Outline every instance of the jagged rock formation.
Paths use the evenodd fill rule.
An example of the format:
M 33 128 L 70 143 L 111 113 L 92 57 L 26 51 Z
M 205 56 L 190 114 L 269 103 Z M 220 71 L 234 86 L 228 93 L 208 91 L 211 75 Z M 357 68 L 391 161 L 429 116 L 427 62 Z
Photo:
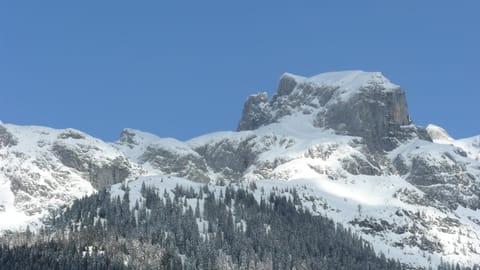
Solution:
M 61 140 L 54 142 L 51 149 L 52 152 L 64 166 L 71 168 L 82 174 L 87 175 L 90 183 L 97 189 L 108 187 L 116 183 L 123 182 L 130 174 L 131 166 L 128 160 L 121 154 L 107 162 L 99 162 L 93 158 L 97 149 L 94 145 L 88 144 L 76 144 L 72 145 Z
M 161 174 L 165 174 L 192 179 L 193 181 L 206 183 L 211 180 L 208 176 L 208 169 L 205 160 L 195 151 L 183 142 L 170 138 L 160 138 L 154 135 L 131 129 L 123 129 L 119 140 L 112 145 L 126 154 L 130 160 L 144 167 L 144 173 Z
M 339 72 L 327 73 L 308 78 L 286 73 L 280 80 L 276 94 L 269 101 L 266 92 L 250 96 L 245 103 L 242 116 L 238 126 L 238 130 L 252 130 L 264 125 L 276 122 L 284 116 L 296 113 L 312 114 L 314 126 L 334 129 L 339 134 L 358 136 L 364 138 L 370 148 L 376 150 L 391 150 L 396 147 L 398 143 L 412 138 L 412 132 L 425 141 L 430 139 L 424 129 L 416 126 L 410 126 L 411 120 L 408 114 L 407 105 L 404 91 L 398 86 L 392 83 L 380 73 L 373 73 L 358 71 Z
M 480 173 L 478 165 L 470 159 L 462 149 L 451 145 L 438 145 L 419 141 L 415 141 L 404 145 L 393 151 L 390 154 L 399 173 L 408 181 L 426 193 L 429 198 L 436 199 L 431 203 L 436 204 L 442 203 L 452 209 L 456 209 L 460 206 L 469 208 L 475 210 L 480 207 L 480 199 L 479 194 L 480 183 L 476 180 L 480 178 Z
M 0 124 L 0 147 L 4 147 L 13 146 L 17 144 L 18 142 L 14 135 L 9 132 L 8 131 L 4 126 Z

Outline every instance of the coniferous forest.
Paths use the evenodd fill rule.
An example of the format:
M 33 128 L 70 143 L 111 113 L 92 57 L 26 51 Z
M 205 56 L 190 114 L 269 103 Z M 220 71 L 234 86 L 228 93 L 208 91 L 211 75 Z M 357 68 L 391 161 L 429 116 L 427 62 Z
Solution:
M 369 244 L 326 217 L 314 216 L 300 206 L 295 197 L 295 190 L 290 191 L 293 196 L 281 196 L 274 193 L 266 194 L 258 202 L 248 188 L 228 187 L 217 194 L 207 186 L 197 189 L 177 186 L 173 193 L 165 192 L 161 193 L 156 189 L 142 184 L 140 201 L 131 202 L 128 186 L 122 198 L 112 197 L 106 189 L 76 201 L 69 207 L 57 213 L 47 222 L 47 226 L 34 234 L 29 231 L 4 236 L 0 248 L 0 269 L 180 269 L 333 269 L 407 269 L 400 262 L 388 259 L 382 255 L 378 256 Z M 442 265 L 439 269 L 456 269 L 448 265 Z

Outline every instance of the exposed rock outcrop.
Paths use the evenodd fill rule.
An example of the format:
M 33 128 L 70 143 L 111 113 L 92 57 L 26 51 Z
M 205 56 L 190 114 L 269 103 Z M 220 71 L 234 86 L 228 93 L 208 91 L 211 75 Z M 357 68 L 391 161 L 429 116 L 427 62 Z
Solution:
M 10 133 L 4 126 L 0 124 L 0 147 L 6 147 L 15 145 L 19 142 L 18 141 L 13 134 Z
M 208 170 L 203 158 L 196 153 L 188 153 L 180 154 L 167 148 L 165 148 L 160 145 L 151 145 L 147 147 L 145 152 L 140 156 L 139 160 L 141 164 L 148 163 L 156 169 L 160 170 L 162 173 L 190 179 L 193 181 L 206 183 L 211 180 L 208 175 Z
M 52 151 L 62 164 L 88 176 L 88 179 L 95 188 L 99 189 L 111 186 L 113 184 L 125 181 L 126 178 L 130 175 L 132 168 L 128 160 L 123 155 L 119 155 L 111 159 L 103 160 L 95 160 L 93 152 L 100 151 L 95 146 L 83 144 L 72 144 L 66 143 L 60 140 L 55 142 L 52 146 Z M 64 132 L 59 136 L 63 137 Z M 71 138 L 69 135 L 67 138 Z
M 362 137 L 370 148 L 374 150 L 393 150 L 399 142 L 408 140 L 415 136 L 425 140 L 431 140 L 424 129 L 413 125 L 408 114 L 407 105 L 404 91 L 398 86 L 393 84 L 380 73 L 356 71 L 326 73 L 308 78 L 285 73 L 280 80 L 276 94 L 269 101 L 266 93 L 250 96 L 245 103 L 242 116 L 237 129 L 242 130 L 250 130 L 279 121 L 284 116 L 299 113 L 312 115 L 311 120 L 318 127 L 334 129 L 338 134 L 350 135 Z
M 426 193 L 430 199 L 434 199 L 438 203 L 443 204 L 452 209 L 456 209 L 460 205 L 474 210 L 480 208 L 480 185 L 477 180 L 479 176 L 479 169 L 471 164 L 472 160 L 468 158 L 462 150 L 452 145 L 438 145 L 419 141 L 415 141 L 400 148 L 405 149 L 398 154 L 394 156 L 392 164 L 400 175 L 404 176 L 406 180 Z

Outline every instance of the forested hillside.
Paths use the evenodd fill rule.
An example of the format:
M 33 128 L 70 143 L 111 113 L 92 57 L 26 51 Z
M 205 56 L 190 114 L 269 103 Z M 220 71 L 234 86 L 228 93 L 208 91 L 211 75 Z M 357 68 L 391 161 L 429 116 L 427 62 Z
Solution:
M 400 263 L 376 255 L 368 243 L 325 217 L 313 216 L 302 208 L 296 196 L 296 190 L 289 191 L 292 196 L 280 196 L 274 193 L 264 195 L 259 203 L 249 189 L 255 189 L 254 185 L 248 188 L 227 187 L 218 193 L 205 186 L 199 189 L 177 186 L 173 193 L 165 192 L 160 194 L 156 189 L 143 185 L 141 191 L 142 197 L 135 201 L 133 209 L 127 186 L 123 197 L 112 198 L 106 189 L 94 195 L 78 200 L 49 221 L 49 227 L 35 235 L 29 232 L 5 238 L 0 251 L 0 269 L 7 269 L 390 269 L 403 269 Z

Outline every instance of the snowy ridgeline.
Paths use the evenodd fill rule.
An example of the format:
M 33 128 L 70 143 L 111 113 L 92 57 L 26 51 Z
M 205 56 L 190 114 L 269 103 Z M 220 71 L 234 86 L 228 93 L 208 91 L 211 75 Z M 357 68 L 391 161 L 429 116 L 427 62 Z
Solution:
M 186 179 L 201 179 L 202 174 L 211 183 L 238 181 L 245 183 L 255 181 L 268 192 L 274 186 L 287 188 L 296 187 L 301 194 L 303 205 L 354 230 L 387 256 L 417 265 L 437 265 L 441 257 L 445 261 L 457 261 L 471 264 L 479 262 L 480 218 L 468 194 L 450 192 L 451 183 L 459 182 L 458 190 L 468 189 L 470 175 L 480 175 L 475 158 L 479 149 L 478 138 L 434 143 L 416 139 L 404 143 L 378 160 L 362 150 L 363 146 L 356 137 L 338 135 L 329 130 L 315 128 L 301 114 L 283 118 L 281 122 L 268 125 L 252 131 L 214 133 L 182 142 L 128 129 L 117 143 L 107 144 L 75 130 L 57 130 L 35 127 L 22 127 L 7 125 L 9 131 L 17 137 L 17 144 L 0 150 L 5 157 L 0 200 L 5 210 L 0 212 L 3 228 L 18 228 L 47 215 L 49 211 L 95 191 L 91 181 L 98 181 L 104 175 L 110 177 L 123 168 L 129 168 L 131 176 L 148 174 L 130 182 L 132 190 L 141 180 L 163 189 Z M 417 186 L 414 181 L 426 181 L 425 173 L 446 181 L 445 189 L 449 197 L 432 198 L 430 194 L 443 194 L 434 190 L 424 189 L 424 182 Z M 442 183 L 432 182 L 432 186 L 442 191 Z M 166 176 L 167 173 L 185 176 L 180 178 Z M 248 163 L 237 154 L 245 153 Z M 389 161 L 399 167 L 392 171 Z M 188 185 L 204 185 L 198 183 L 184 182 Z M 432 171 L 421 171 L 424 166 Z M 112 190 L 119 189 L 117 184 Z

